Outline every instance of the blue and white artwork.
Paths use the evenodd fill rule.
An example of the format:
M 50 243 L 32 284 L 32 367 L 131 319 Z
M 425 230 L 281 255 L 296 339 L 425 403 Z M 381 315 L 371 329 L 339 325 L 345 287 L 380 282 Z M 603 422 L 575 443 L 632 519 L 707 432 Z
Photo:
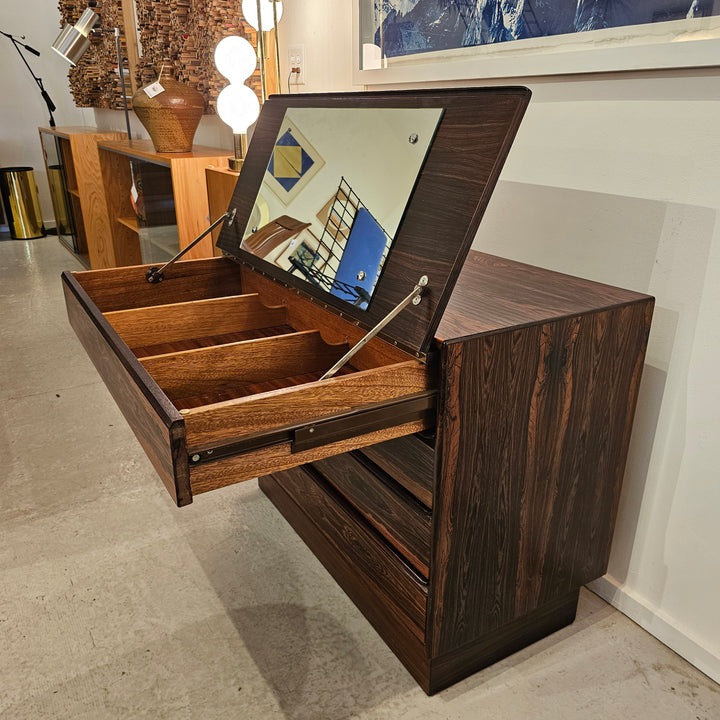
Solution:
M 537 38 L 611 28 L 720 15 L 720 3 L 713 0 L 373 0 L 370 22 L 374 36 L 373 41 L 387 57 L 392 57 L 533 38 Z

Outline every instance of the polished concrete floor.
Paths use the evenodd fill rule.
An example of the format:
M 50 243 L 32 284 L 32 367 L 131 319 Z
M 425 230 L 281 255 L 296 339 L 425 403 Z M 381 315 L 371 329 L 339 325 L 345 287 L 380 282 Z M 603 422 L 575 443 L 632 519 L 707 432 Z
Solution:
M 0 456 L 0 718 L 98 720 L 109 718 L 343 720 L 347 718 L 457 720 L 464 718 L 559 720 L 579 718 L 677 720 L 717 720 L 720 716 L 720 688 L 595 595 L 584 590 L 575 624 L 433 697 L 426 696 L 251 481 L 199 497 L 188 508 L 176 509 L 66 323 L 59 272 L 80 267 L 54 238 L 30 241 L 0 240 Z

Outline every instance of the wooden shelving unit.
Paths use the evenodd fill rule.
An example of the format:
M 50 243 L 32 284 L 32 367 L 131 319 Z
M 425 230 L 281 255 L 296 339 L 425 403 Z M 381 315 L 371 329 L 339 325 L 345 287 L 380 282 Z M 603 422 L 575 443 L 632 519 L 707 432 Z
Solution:
M 150 231 L 155 230 L 155 244 L 162 247 L 162 252 L 169 253 L 173 244 L 168 238 L 174 225 L 177 229 L 177 250 L 186 247 L 209 225 L 209 211 L 205 175 L 206 167 L 223 168 L 227 166 L 228 150 L 195 145 L 190 153 L 157 153 L 149 140 L 115 140 L 99 142 L 99 154 L 103 186 L 110 220 L 110 228 L 115 255 L 115 265 L 126 265 L 156 261 L 145 256 L 139 238 L 146 229 L 145 237 L 153 235 Z M 213 238 L 208 236 L 187 254 L 187 259 L 213 256 Z M 132 206 L 131 189 L 134 185 L 145 208 Z
M 100 132 L 94 127 L 40 127 L 39 131 L 50 187 L 56 224 L 60 241 L 86 265 L 94 269 L 115 266 L 110 225 L 102 179 L 97 142 L 119 140 L 126 136 L 120 132 Z

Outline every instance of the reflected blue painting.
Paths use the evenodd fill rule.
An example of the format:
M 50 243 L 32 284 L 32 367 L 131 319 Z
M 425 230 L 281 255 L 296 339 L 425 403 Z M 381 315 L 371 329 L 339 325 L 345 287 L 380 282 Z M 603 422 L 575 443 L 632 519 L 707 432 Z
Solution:
M 573 33 L 610 28 L 720 15 L 720 3 L 712 0 L 372 0 L 364 6 L 374 15 L 369 19 L 374 35 L 374 44 L 383 49 L 385 57 L 390 57 Z

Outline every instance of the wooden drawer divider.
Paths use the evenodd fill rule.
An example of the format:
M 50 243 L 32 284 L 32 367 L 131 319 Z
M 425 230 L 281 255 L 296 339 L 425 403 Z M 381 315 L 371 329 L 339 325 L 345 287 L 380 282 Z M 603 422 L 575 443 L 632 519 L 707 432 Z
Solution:
M 114 311 L 105 313 L 106 319 L 130 348 L 147 346 L 199 337 L 225 334 L 244 330 L 285 324 L 287 311 L 284 306 L 269 307 L 263 304 L 258 294 L 250 294 Z

